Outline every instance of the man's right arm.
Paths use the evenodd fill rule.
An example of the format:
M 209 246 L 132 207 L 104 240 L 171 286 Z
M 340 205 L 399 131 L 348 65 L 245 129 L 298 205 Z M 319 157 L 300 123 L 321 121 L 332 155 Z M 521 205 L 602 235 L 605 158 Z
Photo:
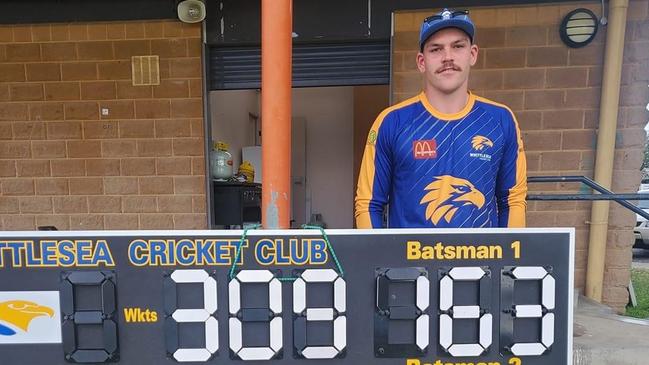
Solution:
M 383 228 L 383 208 L 388 202 L 392 175 L 391 150 L 391 143 L 386 122 L 390 117 L 385 110 L 377 118 L 369 132 L 360 169 L 355 202 L 355 215 L 357 228 Z

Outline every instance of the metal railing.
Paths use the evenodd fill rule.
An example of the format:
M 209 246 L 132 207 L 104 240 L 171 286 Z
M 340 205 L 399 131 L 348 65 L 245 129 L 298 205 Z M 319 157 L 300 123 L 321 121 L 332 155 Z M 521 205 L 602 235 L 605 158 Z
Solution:
M 534 176 L 527 179 L 527 183 L 549 183 L 558 182 L 581 183 L 595 190 L 599 194 L 527 194 L 527 200 L 542 201 L 584 201 L 611 200 L 616 202 L 646 219 L 649 220 L 649 213 L 629 202 L 628 200 L 649 200 L 649 194 L 616 194 L 603 187 L 593 180 L 584 176 Z

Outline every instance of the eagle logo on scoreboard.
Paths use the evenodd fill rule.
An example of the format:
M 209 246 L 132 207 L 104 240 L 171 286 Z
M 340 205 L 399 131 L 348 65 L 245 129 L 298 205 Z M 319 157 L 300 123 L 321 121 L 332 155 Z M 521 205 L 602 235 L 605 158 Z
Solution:
M 419 204 L 427 204 L 426 211 L 426 219 L 437 225 L 443 220 L 449 224 L 458 210 L 470 207 L 481 209 L 485 202 L 485 196 L 472 183 L 467 180 L 448 175 L 436 177 L 425 189 L 427 193 L 421 200 Z
M 18 292 L 0 291 L 0 345 L 5 344 L 61 343 L 61 322 L 59 293 L 55 291 L 30 291 Z

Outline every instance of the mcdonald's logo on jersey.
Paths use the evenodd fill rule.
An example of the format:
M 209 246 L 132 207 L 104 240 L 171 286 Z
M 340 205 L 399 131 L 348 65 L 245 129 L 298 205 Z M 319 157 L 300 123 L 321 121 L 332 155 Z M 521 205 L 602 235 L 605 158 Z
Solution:
M 413 155 L 415 159 L 433 159 L 437 157 L 437 144 L 435 138 L 430 140 L 419 140 L 413 141 Z

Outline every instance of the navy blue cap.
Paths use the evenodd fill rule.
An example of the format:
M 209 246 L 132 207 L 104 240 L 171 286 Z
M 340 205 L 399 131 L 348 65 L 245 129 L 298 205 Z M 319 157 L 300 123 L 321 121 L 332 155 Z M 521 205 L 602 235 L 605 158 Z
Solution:
M 475 27 L 468 15 L 468 11 L 453 11 L 446 8 L 440 12 L 425 19 L 421 26 L 419 42 L 420 48 L 421 49 L 428 38 L 436 32 L 443 29 L 451 27 L 458 28 L 467 33 L 473 43 L 475 32 Z

